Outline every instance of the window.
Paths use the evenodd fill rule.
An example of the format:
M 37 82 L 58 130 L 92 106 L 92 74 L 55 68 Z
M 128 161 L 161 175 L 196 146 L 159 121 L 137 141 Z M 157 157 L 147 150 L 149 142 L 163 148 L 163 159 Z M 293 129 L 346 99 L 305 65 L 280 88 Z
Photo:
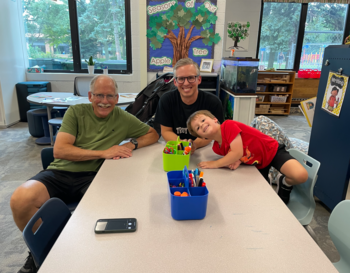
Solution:
M 343 4 L 319 3 L 299 4 L 301 3 L 277 3 L 267 2 L 263 3 L 262 12 L 261 24 L 259 36 L 259 43 L 257 55 L 260 60 L 259 65 L 260 70 L 269 68 L 294 70 L 297 71 L 301 68 L 306 69 L 321 69 L 324 50 L 328 45 L 338 45 L 342 44 L 345 38 L 345 31 L 346 21 L 348 17 L 348 5 Z
M 30 67 L 37 65 L 44 68 L 44 72 L 58 72 L 87 73 L 87 65 L 85 60 L 92 56 L 95 62 L 95 73 L 102 73 L 102 68 L 108 66 L 109 73 L 131 73 L 131 42 L 130 19 L 130 0 L 22 0 L 25 31 L 27 49 Z
M 311 3 L 308 5 L 307 16 L 305 26 L 305 30 L 300 61 L 300 68 L 307 69 L 317 69 L 321 70 L 324 50 L 329 45 L 339 45 L 343 43 L 344 39 L 343 39 L 345 27 L 345 21 L 347 13 L 347 5 L 343 4 L 333 4 Z
M 258 57 L 260 60 L 259 65 L 259 69 L 262 70 L 266 68 L 285 69 L 293 69 L 300 20 L 301 4 L 287 3 L 275 3 L 269 2 L 263 4 L 263 14 L 261 27 L 259 51 Z

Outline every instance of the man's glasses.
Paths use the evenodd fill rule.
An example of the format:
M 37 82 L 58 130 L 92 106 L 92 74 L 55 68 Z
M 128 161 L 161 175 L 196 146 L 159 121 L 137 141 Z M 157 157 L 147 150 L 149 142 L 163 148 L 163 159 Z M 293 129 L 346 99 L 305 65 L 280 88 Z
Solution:
M 112 95 L 110 94 L 106 95 L 100 94 L 96 94 L 92 93 L 94 96 L 100 100 L 103 100 L 106 96 L 107 100 L 111 101 L 114 100 L 117 95 Z
M 191 83 L 195 82 L 197 77 L 199 76 L 197 75 L 195 76 L 181 77 L 177 77 L 175 78 L 177 82 L 181 84 L 185 82 L 186 78 L 188 82 Z

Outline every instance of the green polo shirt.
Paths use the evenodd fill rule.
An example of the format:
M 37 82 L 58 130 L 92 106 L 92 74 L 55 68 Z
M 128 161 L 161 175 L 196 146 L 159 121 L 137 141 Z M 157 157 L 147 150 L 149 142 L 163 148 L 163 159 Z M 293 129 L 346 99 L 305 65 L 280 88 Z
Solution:
M 106 118 L 98 118 L 93 111 L 92 104 L 80 104 L 69 107 L 63 118 L 62 126 L 59 131 L 68 133 L 76 137 L 74 145 L 76 147 L 88 150 L 105 150 L 115 145 L 119 145 L 119 143 L 128 138 L 137 138 L 146 134 L 149 130 L 149 126 L 142 122 L 134 116 L 116 106 Z M 55 159 L 48 168 L 49 169 L 61 170 L 73 172 L 98 171 L 104 160 L 104 159 L 81 161 L 76 162 L 60 159 Z

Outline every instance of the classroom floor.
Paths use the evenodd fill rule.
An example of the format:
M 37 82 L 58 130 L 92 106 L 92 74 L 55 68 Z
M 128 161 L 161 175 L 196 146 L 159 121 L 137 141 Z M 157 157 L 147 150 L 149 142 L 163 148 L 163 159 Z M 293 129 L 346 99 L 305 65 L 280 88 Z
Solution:
M 10 197 L 15 189 L 25 181 L 36 174 L 42 169 L 40 157 L 40 153 L 41 149 L 48 146 L 39 146 L 34 143 L 35 139 L 28 133 L 27 123 L 21 122 L 6 129 L 0 129 L 0 211 L 0 272 L 7 273 L 17 272 L 24 263 L 27 256 L 27 248 L 22 238 L 21 232 L 15 226 L 9 204 Z M 316 200 L 316 209 L 313 220 L 310 225 L 316 234 L 319 246 L 331 261 L 335 262 L 339 260 L 339 255 L 330 238 L 328 232 L 327 225 L 330 212 L 324 207 L 320 201 Z M 268 116 L 272 119 L 284 129 L 288 136 L 298 138 L 308 142 L 310 138 L 310 134 L 311 130 L 302 114 L 293 114 L 287 117 L 285 116 Z

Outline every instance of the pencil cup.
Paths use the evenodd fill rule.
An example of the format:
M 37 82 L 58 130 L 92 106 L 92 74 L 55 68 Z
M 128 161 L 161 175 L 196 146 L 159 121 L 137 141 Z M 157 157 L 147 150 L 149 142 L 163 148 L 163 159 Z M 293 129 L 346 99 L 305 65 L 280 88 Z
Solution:
M 171 210 L 171 216 L 176 220 L 199 220 L 205 218 L 206 215 L 208 196 L 209 193 L 207 187 L 189 187 L 188 175 L 187 168 L 182 171 L 171 171 L 167 173 L 168 181 L 169 195 Z M 181 196 L 175 196 L 174 193 L 179 191 L 180 193 L 187 192 L 188 196 L 185 197 Z
M 166 144 L 165 148 L 171 148 L 174 152 L 170 154 L 166 153 L 163 150 L 163 167 L 164 171 L 169 172 L 167 171 L 183 170 L 186 165 L 187 169 L 189 166 L 190 157 L 190 153 L 186 155 L 183 155 L 184 151 L 185 150 L 178 150 L 178 144 L 181 142 L 183 146 L 184 147 L 188 146 L 190 142 L 180 141 L 170 141 Z

